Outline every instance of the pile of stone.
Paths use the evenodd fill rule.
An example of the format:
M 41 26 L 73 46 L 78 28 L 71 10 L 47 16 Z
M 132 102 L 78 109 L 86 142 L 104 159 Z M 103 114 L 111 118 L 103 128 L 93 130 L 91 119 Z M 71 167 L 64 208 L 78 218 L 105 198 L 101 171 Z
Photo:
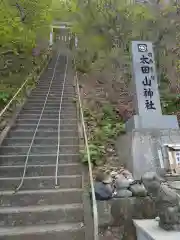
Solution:
M 121 167 L 118 171 L 118 169 L 110 171 L 105 170 L 107 171 L 101 170 L 97 171 L 94 184 L 96 197 L 97 200 L 108 200 L 114 198 L 135 197 L 143 197 L 147 196 L 147 192 L 143 184 L 139 181 L 134 180 L 133 176 L 132 175 L 128 170 L 123 167 Z

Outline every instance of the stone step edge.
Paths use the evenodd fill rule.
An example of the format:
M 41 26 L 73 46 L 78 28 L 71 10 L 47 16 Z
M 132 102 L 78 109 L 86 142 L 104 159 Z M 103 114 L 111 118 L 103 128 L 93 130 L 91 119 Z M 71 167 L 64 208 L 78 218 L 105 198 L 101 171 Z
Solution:
M 16 144 L 12 143 L 9 144 L 8 142 L 8 145 L 1 145 L 0 148 L 2 149 L 15 148 L 19 149 L 20 148 L 28 148 L 31 146 L 27 145 L 22 145 L 21 143 L 17 144 L 19 143 Z M 56 148 L 59 146 L 57 144 L 49 145 L 51 144 L 47 145 L 49 144 L 45 145 L 47 144 L 42 145 L 38 144 L 33 144 L 33 147 L 31 148 Z M 74 148 L 74 147 L 78 149 L 78 147 L 83 147 L 83 145 L 80 146 L 76 144 L 77 145 L 61 145 L 63 144 L 59 145 L 60 148 L 70 148 L 68 149 Z
M 31 213 L 46 212 L 53 211 L 64 210 L 62 211 L 77 209 L 82 210 L 83 208 L 83 204 L 79 203 L 72 203 L 70 204 L 51 205 L 45 205 L 41 206 L 37 205 L 31 206 L 22 207 L 18 206 L 14 207 L 0 207 L 0 214 L 4 214 L 21 213 Z
M 43 153 L 41 154 L 29 154 L 28 156 L 30 157 L 57 157 L 57 154 L 49 154 Z M 13 157 L 11 158 L 18 157 L 27 157 L 27 156 L 26 154 L 18 155 L 14 155 L 15 154 L 11 155 L 0 155 L 0 159 L 2 157 L 6 157 L 10 158 Z M 81 155 L 79 153 L 75 154 L 68 154 L 60 153 L 59 156 L 77 156 Z
M 63 193 L 72 192 L 82 192 L 82 188 L 65 188 L 63 189 L 56 188 L 52 189 L 47 189 L 31 190 L 21 190 L 17 192 L 12 191 L 10 190 L 11 191 L 8 190 L 0 191 L 0 196 L 17 195 L 26 195 L 24 194 L 29 195 L 34 194 L 38 195 L 45 194 Z
M 35 124 L 29 123 L 31 124 L 25 123 L 18 123 L 18 125 L 17 123 L 18 127 L 23 126 L 37 126 L 37 124 L 33 123 Z M 51 127 L 58 126 L 58 124 L 42 124 L 44 126 L 50 126 Z M 77 124 L 61 124 L 61 126 L 77 126 Z M 41 124 L 39 125 L 40 127 L 41 125 Z M 14 125 L 13 127 L 15 127 Z
M 28 166 L 27 164 L 27 169 L 28 167 L 33 168 L 38 167 L 42 168 L 40 167 L 45 168 L 52 167 L 56 167 L 56 164 L 45 164 L 47 165 L 39 164 L 35 164 L 33 165 L 29 164 Z M 20 168 L 24 168 L 24 165 L 10 165 L 12 166 L 8 165 L 2 165 L 4 166 L 0 166 L 0 170 L 3 169 L 10 168 L 8 169 L 13 168 L 13 169 Z M 65 164 L 61 163 L 63 164 L 58 164 L 59 167 L 70 167 L 77 166 L 81 167 L 81 164 L 77 163 L 63 163 Z
M 34 145 L 30 148 L 53 148 L 57 147 L 55 148 L 60 147 L 61 149 L 61 147 L 65 148 L 63 147 L 69 148 L 76 147 L 80 147 L 82 146 L 75 144 L 77 145 L 59 145 L 55 144 L 47 145 L 42 145 L 38 144 L 40 145 L 36 144 L 38 145 Z M 17 147 L 17 149 L 22 148 L 22 149 L 24 148 L 28 148 L 31 146 L 27 145 L 1 145 L 0 148 L 1 149 L 15 148 L 14 151 Z
M 26 226 L 20 227 L 10 227 L 4 228 L 0 227 L 0 237 L 7 236 L 21 235 L 36 234 L 41 234 L 53 232 L 72 232 L 77 231 L 81 229 L 83 229 L 83 223 L 68 223 L 64 224 L 63 222 L 63 224 L 45 225 L 38 226 L 34 226 L 24 227 Z
M 17 118 L 18 122 L 20 121 L 18 120 L 23 121 L 38 121 L 38 119 L 28 118 L 29 119 L 23 118 Z M 50 118 L 51 119 L 47 118 L 44 118 L 44 116 L 41 120 L 42 122 L 45 121 L 56 121 L 60 119 L 57 118 L 52 118 L 54 119 Z M 76 121 L 77 121 L 77 118 L 65 118 L 60 120 L 65 120 L 63 121 L 67 120 L 66 121 L 70 120 L 73 121 L 71 120 Z
M 30 132 L 34 133 L 34 130 L 30 129 L 28 130 L 27 128 L 27 130 L 23 128 L 22 129 L 18 128 L 20 129 L 13 129 L 11 130 L 11 134 L 19 132 L 25 133 Z M 50 130 L 48 130 L 38 129 L 37 132 L 46 133 L 55 133 L 53 132 L 57 133 L 57 130 L 56 129 Z M 60 129 L 60 132 L 77 132 L 77 130 L 65 129 Z
M 21 139 L 26 139 L 30 140 L 28 139 L 32 140 L 32 137 L 8 137 L 4 139 L 9 140 L 13 140 L 11 139 L 15 140 L 18 139 L 16 140 Z M 55 137 L 50 137 L 46 138 L 42 137 L 35 137 L 35 141 L 37 139 L 41 139 L 39 140 L 44 139 L 49 139 L 52 140 L 50 139 L 57 140 L 57 138 Z M 60 138 L 63 139 L 78 139 L 78 136 L 74 137 L 68 136 L 64 136 Z
M 41 179 L 39 180 L 44 179 L 42 180 L 47 179 L 55 179 L 55 176 L 33 176 L 31 177 L 24 177 L 24 180 L 33 180 L 38 179 L 36 180 Z M 0 177 L 0 181 L 5 181 L 3 180 L 8 181 L 13 181 L 20 180 L 23 178 L 21 177 Z M 81 175 L 77 174 L 79 175 L 65 175 L 57 176 L 57 178 L 68 178 L 66 179 L 74 178 L 78 178 L 83 176 Z

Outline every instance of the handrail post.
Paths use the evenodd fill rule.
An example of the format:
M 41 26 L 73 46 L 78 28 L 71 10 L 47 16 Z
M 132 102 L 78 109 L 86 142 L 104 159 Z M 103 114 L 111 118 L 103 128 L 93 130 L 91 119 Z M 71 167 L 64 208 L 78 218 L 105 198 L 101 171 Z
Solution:
M 87 156 L 88 160 L 88 164 L 89 172 L 90 183 L 92 198 L 93 214 L 93 218 L 94 236 L 94 240 L 99 240 L 99 233 L 98 228 L 99 230 L 98 221 L 98 217 L 97 204 L 95 194 L 94 183 L 92 170 L 92 166 L 91 161 L 89 148 L 88 144 L 88 140 L 86 132 L 86 128 L 84 118 L 83 109 L 80 94 L 80 92 L 78 80 L 77 73 L 76 74 L 76 85 L 78 98 L 80 114 L 82 125 L 84 138 L 86 149 Z

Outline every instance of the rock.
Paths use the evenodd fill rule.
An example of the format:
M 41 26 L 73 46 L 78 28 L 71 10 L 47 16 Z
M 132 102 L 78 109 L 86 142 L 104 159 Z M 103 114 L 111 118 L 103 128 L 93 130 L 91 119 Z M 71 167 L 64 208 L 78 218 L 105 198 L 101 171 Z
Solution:
M 96 174 L 96 178 L 95 178 L 97 182 L 104 182 L 102 183 L 108 184 L 112 183 L 112 179 L 110 174 L 107 173 L 102 170 L 98 170 L 98 172 Z
M 126 169 L 121 169 L 120 172 L 125 178 L 130 180 L 133 181 L 134 181 L 134 179 L 132 175 L 132 173 L 131 173 Z
M 114 152 L 114 149 L 109 147 L 109 148 L 106 149 L 106 151 L 110 153 Z
M 123 189 L 127 189 L 130 185 L 130 181 L 129 183 L 128 179 L 125 178 L 122 174 L 118 174 L 116 177 L 115 184 L 116 189 L 118 190 Z
M 135 181 L 132 179 L 128 179 L 128 180 L 131 186 L 131 184 Z
M 156 216 L 155 221 L 159 222 L 161 220 L 159 219 L 161 218 L 157 217 Z
M 112 188 L 110 184 L 105 184 L 101 182 L 95 182 L 94 184 L 95 192 L 96 200 L 108 200 L 112 198 L 113 189 Z
M 0 122 L 0 129 L 6 128 L 4 127 L 7 125 L 7 121 L 6 120 L 2 120 L 4 121 Z
M 116 197 L 117 193 L 116 189 L 114 189 L 112 197 Z
M 132 196 L 132 192 L 126 189 L 120 189 L 122 190 L 118 190 L 116 196 L 114 197 L 119 198 L 131 197 Z
M 111 173 L 111 177 L 115 177 L 119 174 L 115 171 L 112 171 Z
M 113 234 L 114 240 L 117 239 L 118 240 L 123 239 L 124 229 L 124 227 L 122 226 L 113 226 L 112 225 L 111 230 Z
M 147 192 L 143 184 L 135 184 L 130 186 L 130 191 L 132 192 L 133 196 L 136 196 L 143 197 L 147 196 Z
M 112 232 L 110 230 L 106 230 L 104 234 L 104 235 L 107 239 L 107 237 L 112 237 Z
M 107 175 L 102 182 L 106 184 L 111 184 L 112 182 L 112 177 L 109 175 Z

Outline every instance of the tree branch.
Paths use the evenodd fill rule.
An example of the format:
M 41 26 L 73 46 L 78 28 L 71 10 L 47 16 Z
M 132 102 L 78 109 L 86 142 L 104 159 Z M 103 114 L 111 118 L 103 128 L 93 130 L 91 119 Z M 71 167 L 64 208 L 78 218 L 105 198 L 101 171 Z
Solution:
M 23 10 L 20 5 L 16 2 L 16 6 L 19 12 L 20 12 L 21 20 L 23 23 L 25 21 L 26 17 L 26 16 Z

